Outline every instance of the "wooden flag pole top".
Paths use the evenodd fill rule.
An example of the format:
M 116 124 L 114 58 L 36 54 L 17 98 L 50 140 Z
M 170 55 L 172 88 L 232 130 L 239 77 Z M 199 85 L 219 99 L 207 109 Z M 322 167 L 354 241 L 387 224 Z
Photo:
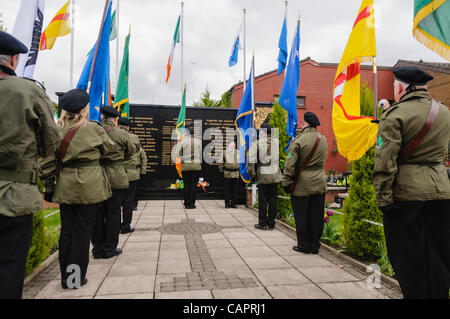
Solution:
M 97 57 L 99 48 L 99 43 L 100 41 L 103 28 L 106 18 L 106 16 L 111 0 L 106 0 L 105 2 L 105 6 L 101 24 L 96 44 L 96 46 L 92 63 L 89 78 L 87 89 L 87 93 L 89 93 L 90 88 L 93 74 Z

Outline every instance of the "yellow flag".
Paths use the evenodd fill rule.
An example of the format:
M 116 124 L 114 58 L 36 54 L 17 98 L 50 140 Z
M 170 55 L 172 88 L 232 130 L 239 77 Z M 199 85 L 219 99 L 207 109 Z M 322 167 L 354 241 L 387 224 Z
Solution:
M 57 37 L 64 36 L 71 32 L 69 20 L 70 13 L 69 12 L 69 6 L 70 0 L 57 12 L 57 13 L 47 27 L 44 32 L 42 32 L 40 44 L 40 50 L 51 49 L 55 42 Z
M 334 86 L 334 103 L 332 115 L 333 127 L 339 153 L 350 161 L 356 160 L 362 157 L 375 142 L 378 126 L 371 122 L 375 118 L 363 116 L 360 116 L 360 63 L 365 62 L 371 62 L 376 55 L 375 30 L 373 0 L 363 0 L 361 7 L 359 11 L 336 74 Z

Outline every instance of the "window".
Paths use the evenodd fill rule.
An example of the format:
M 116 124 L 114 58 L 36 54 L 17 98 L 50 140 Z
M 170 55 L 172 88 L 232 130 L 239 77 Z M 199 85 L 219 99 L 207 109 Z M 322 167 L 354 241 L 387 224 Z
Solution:
M 304 96 L 297 96 L 297 108 L 300 109 L 306 109 L 306 97 Z M 279 95 L 274 95 L 274 102 L 278 100 L 279 99 Z

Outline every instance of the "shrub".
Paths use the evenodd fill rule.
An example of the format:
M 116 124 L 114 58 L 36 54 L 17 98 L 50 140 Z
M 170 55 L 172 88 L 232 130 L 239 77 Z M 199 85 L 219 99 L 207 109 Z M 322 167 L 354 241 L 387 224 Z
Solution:
M 372 148 L 359 160 L 352 162 L 352 174 L 350 178 L 350 185 L 349 196 L 344 205 L 344 237 L 347 249 L 352 253 L 364 259 L 375 260 L 381 257 L 378 243 L 384 241 L 383 228 L 379 226 L 363 221 L 366 220 L 382 223 L 382 214 L 378 209 L 375 197 L 375 193 L 371 177 L 373 170 L 375 149 Z
M 49 246 L 47 233 L 47 229 L 45 224 L 43 211 L 38 213 L 34 214 L 33 219 L 33 233 L 31 245 L 30 247 L 26 264 L 26 275 L 27 275 L 49 256 Z

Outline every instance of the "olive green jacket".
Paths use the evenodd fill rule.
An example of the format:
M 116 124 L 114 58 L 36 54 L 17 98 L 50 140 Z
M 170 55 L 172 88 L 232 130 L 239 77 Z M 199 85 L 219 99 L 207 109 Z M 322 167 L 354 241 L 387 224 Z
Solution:
M 414 138 L 424 125 L 431 106 L 431 99 L 429 93 L 424 90 L 419 90 L 405 95 L 400 99 L 399 103 L 395 104 L 382 115 L 378 129 L 373 178 L 377 202 L 379 207 L 387 206 L 395 201 L 425 201 L 450 199 L 450 184 L 445 165 L 450 137 L 450 113 L 445 106 L 440 105 L 439 113 L 432 127 L 422 142 L 405 164 L 398 164 L 397 160 L 400 152 Z
M 240 177 L 239 164 L 239 150 L 232 150 L 228 149 L 222 153 L 223 155 L 222 162 L 218 164 L 219 171 L 224 173 L 224 178 L 235 179 Z
M 98 122 L 90 121 L 81 126 L 72 139 L 66 150 L 59 173 L 56 172 L 56 163 L 59 156 L 60 146 L 56 152 L 42 161 L 42 178 L 47 192 L 54 192 L 53 201 L 60 204 L 94 204 L 107 200 L 112 194 L 110 184 L 104 170 L 98 161 L 102 160 L 114 147 L 114 143 L 108 136 L 102 126 Z M 69 121 L 67 126 L 61 129 L 64 137 L 73 125 L 73 121 Z M 56 174 L 56 185 L 52 184 Z
M 53 104 L 43 89 L 31 81 L 13 76 L 8 76 L 0 80 L 0 169 L 4 169 L 16 171 L 38 171 L 38 156 L 47 156 L 53 153 L 61 140 L 61 135 L 53 119 L 54 109 Z M 41 210 L 43 202 L 42 197 L 36 185 L 26 183 L 9 181 L 0 179 L 0 215 L 12 217 L 31 214 Z
M 275 184 L 281 182 L 282 176 L 279 164 L 279 141 L 266 135 L 263 136 L 252 144 L 248 153 L 248 157 L 247 172 L 251 178 L 255 180 L 260 184 Z
M 139 150 L 136 146 L 136 143 L 133 143 L 129 133 L 124 130 L 114 126 L 113 122 L 103 121 L 102 126 L 106 129 L 109 127 L 113 126 L 108 135 L 113 141 L 115 145 L 112 151 L 103 158 L 103 164 L 112 189 L 125 189 L 129 187 L 128 175 L 124 165 L 124 159 L 130 157 Z
M 140 175 L 145 175 L 147 172 L 147 156 L 145 151 L 141 146 L 140 152 L 139 150 L 138 162 L 138 166 L 140 166 Z
M 137 166 L 140 166 L 140 152 L 141 146 L 139 138 L 137 135 L 130 133 L 127 132 L 130 136 L 133 145 L 137 151 L 130 156 L 125 158 L 124 163 L 128 178 L 129 181 L 135 181 L 140 179 L 140 174 L 141 168 Z
M 314 154 L 306 168 L 303 170 L 298 178 L 297 183 L 292 195 L 301 197 L 322 194 L 326 194 L 326 179 L 324 167 L 328 151 L 327 141 L 324 136 L 323 136 Z M 297 178 L 298 171 L 312 150 L 316 142 L 318 134 L 316 128 L 311 127 L 307 127 L 292 141 L 288 151 L 288 156 L 283 173 L 283 187 L 287 187 L 293 183 Z
M 183 140 L 176 144 L 175 149 L 175 154 L 181 158 L 181 171 L 201 171 L 202 167 L 201 168 L 202 148 L 202 143 L 199 139 L 195 138 L 188 137 L 184 137 Z

